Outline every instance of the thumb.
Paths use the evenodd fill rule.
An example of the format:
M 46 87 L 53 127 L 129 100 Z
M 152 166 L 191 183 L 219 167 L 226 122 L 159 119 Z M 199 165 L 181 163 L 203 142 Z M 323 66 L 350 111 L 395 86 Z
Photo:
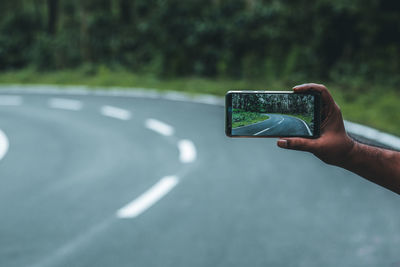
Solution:
M 308 151 L 310 152 L 313 150 L 314 146 L 315 140 L 304 138 L 282 138 L 278 140 L 277 145 L 282 148 L 289 149 L 304 151 Z

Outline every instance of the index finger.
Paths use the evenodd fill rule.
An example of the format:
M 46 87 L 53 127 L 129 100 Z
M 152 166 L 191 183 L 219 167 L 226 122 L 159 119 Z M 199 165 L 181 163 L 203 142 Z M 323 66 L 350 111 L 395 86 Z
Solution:
M 321 92 L 328 89 L 323 85 L 321 84 L 311 83 L 304 83 L 306 84 L 297 85 L 293 87 L 293 90 L 300 92 L 305 91 L 312 90 Z
M 326 87 L 325 86 L 321 84 L 311 83 L 305 83 L 307 84 L 298 85 L 294 87 L 293 88 L 294 92 L 298 92 L 315 91 L 320 92 L 323 102 L 327 103 L 328 104 L 333 104 L 334 102 L 333 98 Z

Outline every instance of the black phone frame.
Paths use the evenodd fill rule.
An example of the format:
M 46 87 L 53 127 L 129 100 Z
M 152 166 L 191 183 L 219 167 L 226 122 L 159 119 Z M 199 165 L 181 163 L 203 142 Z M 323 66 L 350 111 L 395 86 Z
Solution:
M 233 138 L 268 138 L 291 137 L 298 137 L 315 139 L 320 137 L 321 125 L 321 110 L 322 108 L 321 93 L 317 91 L 298 92 L 290 91 L 267 91 L 263 90 L 259 91 L 250 90 L 252 91 L 242 90 L 236 90 L 234 91 L 228 91 L 225 96 L 225 132 L 226 136 Z M 255 94 L 299 94 L 314 95 L 314 127 L 312 136 L 302 136 L 298 135 L 294 136 L 266 136 L 244 135 L 232 135 L 232 93 Z

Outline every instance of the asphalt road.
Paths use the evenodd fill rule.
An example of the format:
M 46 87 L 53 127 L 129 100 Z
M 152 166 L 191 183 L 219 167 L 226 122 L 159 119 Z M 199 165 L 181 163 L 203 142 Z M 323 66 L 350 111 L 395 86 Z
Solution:
M 74 94 L 6 94 L 2 92 L 0 98 L 0 128 L 4 135 L 0 142 L 4 152 L 0 164 L 0 266 L 172 266 L 395 266 L 399 263 L 400 227 L 399 197 L 344 170 L 325 165 L 310 154 L 278 149 L 274 139 L 230 139 L 224 136 L 224 108 L 220 106 L 144 97 L 126 97 Z
M 290 116 L 286 115 L 274 114 L 264 114 L 270 117 L 269 119 L 256 123 L 245 126 L 239 127 L 232 129 L 232 135 L 239 135 L 246 136 L 250 135 L 259 136 L 311 136 L 312 134 L 309 128 L 303 120 Z

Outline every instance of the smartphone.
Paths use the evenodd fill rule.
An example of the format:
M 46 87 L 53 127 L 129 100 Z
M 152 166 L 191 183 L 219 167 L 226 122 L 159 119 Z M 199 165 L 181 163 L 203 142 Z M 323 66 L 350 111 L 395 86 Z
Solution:
M 319 92 L 311 91 L 303 93 L 296 93 L 292 91 L 229 91 L 226 95 L 226 126 L 225 128 L 227 137 L 295 137 L 318 138 L 320 135 L 320 128 L 321 118 L 320 114 L 321 106 L 321 97 Z

